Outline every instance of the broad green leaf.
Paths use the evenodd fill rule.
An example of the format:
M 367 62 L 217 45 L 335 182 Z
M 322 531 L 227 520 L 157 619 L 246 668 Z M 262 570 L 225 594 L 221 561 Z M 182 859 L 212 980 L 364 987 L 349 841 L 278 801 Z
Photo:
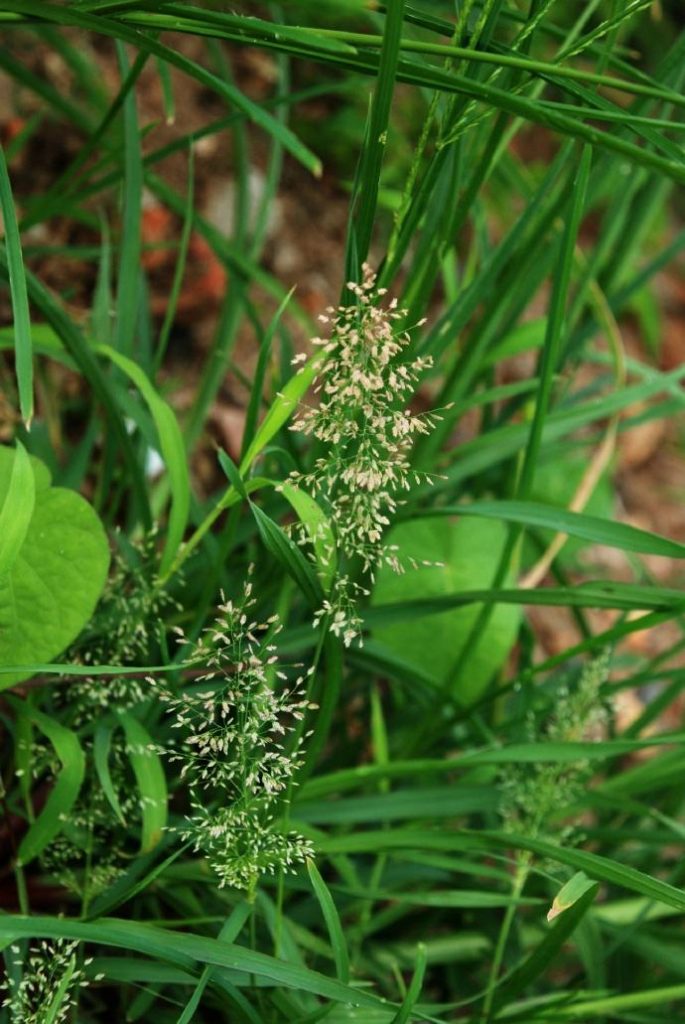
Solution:
M 0 577 L 9 573 L 24 542 L 34 510 L 35 500 L 35 485 L 34 474 L 30 459 L 22 444 L 18 441 L 9 476 L 4 478 L 6 482 L 6 491 L 1 500 L 0 509 Z
M 168 802 L 166 781 L 161 761 L 151 737 L 139 721 L 129 713 L 122 713 L 120 720 L 126 736 L 128 756 L 135 776 L 138 789 L 142 819 L 141 852 L 146 854 L 160 841 L 167 819 L 167 806 Z
M 95 511 L 79 494 L 66 489 L 49 487 L 49 473 L 36 459 L 33 463 L 36 487 L 34 510 L 21 547 L 9 571 L 0 576 L 0 666 L 19 666 L 47 662 L 66 648 L 77 636 L 92 614 L 105 582 L 109 563 L 109 550 L 105 532 Z M 0 496 L 7 495 L 15 457 L 15 452 L 3 447 L 0 451 Z M 27 672 L 3 673 L 0 679 L 0 690 L 26 678 Z
M 85 775 L 85 756 L 76 734 L 26 703 L 10 698 L 18 715 L 25 718 L 42 732 L 50 742 L 62 766 L 40 813 L 30 826 L 19 847 L 18 858 L 20 863 L 27 864 L 40 854 L 61 831 L 67 821 L 78 796 Z
M 372 599 L 373 604 L 387 604 L 454 594 L 460 591 L 486 587 L 495 571 L 505 538 L 505 528 L 499 523 L 445 520 L 435 517 L 400 524 L 388 534 L 388 543 L 399 547 L 398 553 L 407 570 L 399 575 L 385 567 L 379 571 Z M 520 619 L 520 610 L 512 607 L 496 606 L 477 648 L 468 654 L 467 672 L 461 680 L 451 679 L 450 674 L 461 655 L 472 626 L 477 619 L 482 605 L 475 604 L 424 617 L 416 616 L 411 620 L 375 629 L 372 636 L 404 660 L 434 678 L 436 684 L 449 685 L 460 701 L 469 703 L 480 696 L 494 673 L 501 667 L 515 639 Z M 411 559 L 442 564 L 412 568 Z

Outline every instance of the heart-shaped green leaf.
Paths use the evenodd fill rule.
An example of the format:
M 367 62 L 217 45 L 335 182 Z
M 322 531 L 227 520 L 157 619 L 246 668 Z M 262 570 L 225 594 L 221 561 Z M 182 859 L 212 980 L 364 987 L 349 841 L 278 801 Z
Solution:
M 0 576 L 0 668 L 35 664 L 48 661 L 63 651 L 76 637 L 91 616 L 106 580 L 109 563 L 109 549 L 104 529 L 95 511 L 80 495 L 67 489 L 50 487 L 50 473 L 40 461 L 31 458 L 35 487 L 35 506 L 20 547 L 13 557 L 10 570 Z M 0 447 L 0 509 L 4 506 L 10 488 L 16 455 L 14 448 Z M 0 673 L 0 690 L 26 679 L 27 672 Z
M 492 580 L 504 542 L 506 529 L 499 521 L 462 519 L 456 520 L 436 517 L 401 523 L 390 532 L 387 543 L 397 546 L 400 561 L 407 571 L 398 575 L 386 566 L 378 574 L 372 600 L 374 606 L 454 594 L 474 589 L 486 589 Z M 502 665 L 515 639 L 520 619 L 520 608 L 509 605 L 496 605 L 478 643 L 466 659 L 459 678 L 451 679 L 482 605 L 474 604 L 440 613 L 421 616 L 375 629 L 373 637 L 407 662 L 436 680 L 436 684 L 450 684 L 456 697 L 464 703 L 470 703 L 480 696 L 492 676 Z M 415 569 L 411 568 L 411 561 L 433 563 Z

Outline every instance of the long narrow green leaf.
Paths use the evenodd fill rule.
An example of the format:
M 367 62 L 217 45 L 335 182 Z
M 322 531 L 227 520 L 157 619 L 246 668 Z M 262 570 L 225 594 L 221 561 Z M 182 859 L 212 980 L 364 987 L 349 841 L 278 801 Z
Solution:
M 29 298 L 53 330 L 92 388 L 107 414 L 114 435 L 118 440 L 126 465 L 132 488 L 138 504 L 141 519 L 146 529 L 150 529 L 151 523 L 147 491 L 141 469 L 137 462 L 121 411 L 113 394 L 111 385 L 103 373 L 91 348 L 86 342 L 80 330 L 48 290 L 34 275 L 27 271 L 26 276 Z M 6 255 L 0 247 L 0 274 L 7 279 L 9 269 Z
M 685 999 L 685 984 L 655 988 L 649 987 L 635 992 L 580 1001 L 569 1006 L 556 1009 L 555 1014 L 559 1020 L 575 1019 L 586 1020 L 590 1017 L 597 1017 L 617 1020 L 640 1019 L 623 1016 L 624 1012 L 643 1008 L 650 1010 L 664 1003 L 683 1003 Z
M 60 1009 L 69 1011 L 69 1002 L 65 1008 L 64 1004 L 67 997 L 70 985 L 76 969 L 76 956 L 72 953 L 69 958 L 45 1013 L 43 1019 L 45 1024 L 54 1024 L 59 1018 Z M 60 1018 L 64 1019 L 62 1013 Z
M 444 71 L 432 65 L 400 57 L 395 75 L 398 80 L 483 101 L 493 107 L 540 124 L 592 146 L 622 154 L 638 164 L 651 167 L 681 182 L 685 182 L 685 162 L 666 158 L 627 140 L 618 135 L 584 123 L 582 119 L 549 108 L 538 102 L 481 81 L 475 77 Z M 373 51 L 350 54 L 318 49 L 311 45 L 301 49 L 299 55 L 330 63 L 376 77 L 378 73 L 378 58 Z M 136 23 L 157 29 L 183 29 L 194 34 L 202 30 L 202 24 L 195 19 L 187 19 L 186 24 L 177 16 L 150 14 L 136 17 Z M 139 40 L 141 34 L 115 21 L 79 14 L 83 27 L 96 28 L 95 23 L 100 20 L 103 33 L 142 45 Z M 200 81 L 219 91 L 215 81 L 207 82 L 203 71 L 171 50 L 151 41 L 146 45 L 150 51 L 186 70 Z M 220 31 L 216 26 L 206 26 L 205 34 L 227 38 L 241 38 L 236 32 Z M 261 45 L 293 53 L 293 43 L 262 40 Z M 668 101 L 684 102 L 677 94 L 656 87 L 653 94 Z M 7 0 L 12 10 L 28 7 L 28 0 Z
M 18 859 L 21 864 L 27 864 L 41 854 L 63 829 L 78 797 L 85 774 L 85 756 L 76 734 L 28 704 L 7 696 L 17 714 L 24 716 L 45 735 L 52 745 L 62 767 L 58 773 L 54 784 L 40 813 L 30 826 L 18 849 Z
M 406 995 L 401 1007 L 393 1018 L 391 1024 L 406 1024 L 410 1019 L 421 992 L 427 964 L 427 946 L 423 943 L 419 943 L 417 948 L 415 969 Z
M 98 778 L 104 794 L 120 823 L 125 826 L 126 823 L 111 775 L 109 767 L 109 759 L 113 730 L 111 726 L 99 725 L 95 732 L 93 746 L 93 759 Z
M 18 941 L 24 938 L 63 938 L 126 949 L 192 970 L 204 965 L 209 964 L 234 970 L 300 991 L 309 992 L 327 999 L 354 1007 L 378 1008 L 388 1004 L 362 989 L 343 984 L 312 970 L 282 961 L 240 945 L 230 944 L 188 932 L 176 933 L 132 920 L 102 919 L 89 923 L 63 918 L 36 916 L 29 918 L 8 914 L 0 916 L 0 940 Z
M 240 461 L 242 465 L 256 433 L 260 404 L 263 397 L 264 382 L 274 336 L 279 325 L 284 312 L 293 294 L 293 288 L 281 301 L 260 341 L 259 355 L 252 381 L 251 392 L 246 415 Z
M 69 25 L 126 42 L 174 66 L 221 96 L 269 134 L 279 139 L 286 150 L 315 175 L 321 175 L 321 161 L 289 130 L 239 90 L 174 49 L 161 43 L 151 35 L 125 25 L 120 21 L 62 6 L 53 8 L 49 5 L 41 5 L 40 17 L 58 24 Z M 36 13 L 36 7 L 32 0 L 9 0 L 4 6 L 5 11 L 19 14 L 31 19 Z
M 161 761 L 151 737 L 139 721 L 129 713 L 124 713 L 119 716 L 127 739 L 127 751 L 136 779 L 142 817 L 141 852 L 146 853 L 155 847 L 159 842 L 166 824 L 168 799 L 166 781 Z
M 547 970 L 590 909 L 598 893 L 599 885 L 594 884 L 568 909 L 563 913 L 540 943 L 504 980 L 496 991 L 493 1005 L 495 1010 L 507 1004 Z
M 14 342 L 17 380 L 21 414 L 25 424 L 29 429 L 33 415 L 33 360 L 30 316 L 21 244 L 11 186 L 3 148 L 0 145 L 0 204 L 4 225 L 5 242 L 14 324 Z
M 328 795 L 338 795 L 348 790 L 377 784 L 380 779 L 418 778 L 428 774 L 450 773 L 458 770 L 489 765 L 516 764 L 567 764 L 577 762 L 605 760 L 657 746 L 685 743 L 685 733 L 676 733 L 639 740 L 618 740 L 591 742 L 546 742 L 514 744 L 471 751 L 454 758 L 424 758 L 391 762 L 387 765 L 369 764 L 344 769 L 306 781 L 296 794 L 296 801 L 319 799 Z
M 240 469 L 243 474 L 249 471 L 256 457 L 269 443 L 288 420 L 312 383 L 320 367 L 323 357 L 320 353 L 310 359 L 286 384 L 273 401 L 264 419 L 258 428 L 253 439 L 241 460 Z
M 313 860 L 307 859 L 307 868 L 311 882 L 313 888 L 326 924 L 333 951 L 338 980 L 344 984 L 349 984 L 350 971 L 349 956 L 343 928 L 333 899 Z
M 113 345 L 116 350 L 130 356 L 134 353 L 134 335 L 138 314 L 141 269 L 140 260 L 142 248 L 141 227 L 143 182 L 142 155 L 135 94 L 130 91 L 123 103 L 124 146 L 123 212 Z M 116 44 L 117 55 L 121 76 L 124 81 L 130 72 L 126 51 L 122 43 L 118 40 Z
M 316 501 L 308 493 L 289 483 L 280 484 L 278 489 L 294 509 L 305 529 L 317 559 L 319 574 L 324 591 L 329 591 L 335 577 L 337 569 L 337 560 L 335 538 L 329 519 Z
M 322 606 L 323 595 L 319 581 L 310 563 L 300 549 L 266 513 L 254 503 L 249 503 L 263 542 L 270 554 L 278 561 L 297 584 L 312 607 L 316 609 Z
M 560 532 L 595 543 L 628 551 L 679 559 L 685 557 L 685 545 L 661 536 L 622 523 L 535 502 L 519 501 L 487 501 L 454 506 L 445 506 L 427 510 L 426 515 L 462 515 L 496 519 Z
M 370 109 L 365 142 L 357 178 L 358 191 L 353 200 L 353 211 L 356 204 L 354 237 L 356 268 L 351 265 L 349 252 L 347 262 L 348 271 L 356 278 L 360 266 L 367 258 L 375 216 L 383 157 L 387 140 L 388 125 L 399 58 L 404 8 L 404 0 L 393 0 L 386 8 L 384 31 L 381 43 L 375 87 Z
M 628 610 L 645 610 L 667 608 L 674 612 L 682 610 L 685 606 L 685 595 L 679 590 L 619 583 L 615 582 L 591 583 L 555 588 L 550 587 L 514 590 L 500 589 L 460 592 L 443 596 L 377 605 L 364 611 L 363 620 L 366 626 L 374 628 L 394 622 L 404 621 L 420 615 L 438 614 L 447 610 L 477 603 L 490 606 L 498 603 L 528 605 L 591 608 L 610 608 Z
M 425 829 L 399 828 L 355 833 L 318 840 L 318 848 L 325 853 L 377 853 L 384 850 L 434 850 L 455 851 L 460 849 L 479 850 L 492 854 L 492 848 L 527 850 L 551 861 L 568 865 L 586 874 L 591 878 L 625 888 L 685 913 L 685 892 L 670 884 L 608 857 L 520 835 L 486 830 L 478 832 L 464 830 L 459 833 Z
M 294 805 L 293 817 L 308 823 L 323 824 L 356 824 L 412 818 L 445 818 L 477 812 L 495 810 L 499 802 L 497 790 L 490 786 L 472 786 L 463 784 L 457 787 L 418 788 L 351 798 L 326 801 L 300 800 Z M 385 777 L 379 773 L 379 781 Z
M 233 943 L 240 933 L 253 908 L 247 901 L 242 901 L 235 908 L 223 926 L 218 937 L 220 942 Z M 191 1024 L 204 992 L 215 972 L 215 968 L 205 967 L 201 977 L 182 1013 L 178 1019 L 177 1024 Z
M 190 509 L 190 481 L 182 433 L 175 415 L 170 407 L 160 396 L 144 372 L 135 362 L 108 345 L 98 345 L 96 351 L 109 359 L 122 370 L 137 387 L 149 408 L 157 430 L 162 454 L 167 468 L 172 498 L 165 544 L 160 566 L 160 574 L 164 573 L 171 564 L 181 544 L 188 521 Z

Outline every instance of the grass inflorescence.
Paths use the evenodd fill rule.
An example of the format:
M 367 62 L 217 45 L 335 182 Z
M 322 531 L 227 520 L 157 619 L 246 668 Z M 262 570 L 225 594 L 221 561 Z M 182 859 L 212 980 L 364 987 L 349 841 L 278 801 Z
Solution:
M 1 1024 L 88 1024 L 99 1021 L 375 1024 L 598 1021 L 655 1024 L 679 1019 L 684 1003 L 682 572 L 685 543 L 675 493 L 683 478 L 681 301 L 685 27 L 674 3 L 558 0 L 366 4 L 355 0 L 254 5 L 88 0 L 65 4 L 7 0 L 2 9 L 0 167 L 2 322 L 0 329 L 0 876 Z

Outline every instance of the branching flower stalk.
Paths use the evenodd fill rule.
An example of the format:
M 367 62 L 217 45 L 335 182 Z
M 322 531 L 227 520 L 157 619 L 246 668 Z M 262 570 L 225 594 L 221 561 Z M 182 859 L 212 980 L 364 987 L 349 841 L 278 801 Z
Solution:
M 562 807 L 570 806 L 582 794 L 591 770 L 590 761 L 580 759 L 572 762 L 528 764 L 510 769 L 498 783 L 504 794 L 502 813 L 505 831 L 529 838 L 538 838 L 547 832 Z M 554 713 L 544 732 L 544 740 L 553 743 L 568 743 L 601 737 L 607 720 L 607 709 L 600 696 L 600 691 L 608 676 L 610 654 L 604 653 L 584 667 L 576 689 L 559 688 Z M 533 857 L 530 851 L 518 850 L 512 886 L 512 901 L 506 910 L 493 956 L 480 1024 L 489 1023 L 498 978 L 517 907 L 517 901 L 522 893 L 532 868 Z M 551 832 L 562 839 L 565 831 L 552 825 Z
M 395 547 L 384 543 L 383 536 L 395 517 L 404 492 L 428 479 L 410 466 L 410 453 L 416 436 L 428 433 L 440 418 L 434 412 L 415 414 L 408 406 L 423 373 L 433 365 L 430 357 L 402 358 L 411 340 L 408 332 L 397 328 L 408 312 L 398 309 L 395 298 L 386 307 L 380 304 L 386 290 L 377 288 L 375 276 L 369 265 L 364 265 L 362 284 L 351 282 L 346 285 L 356 298 L 356 304 L 331 308 L 319 320 L 331 326 L 330 338 L 315 338 L 312 343 L 325 354 L 315 380 L 314 393 L 320 396 L 319 404 L 304 408 L 290 428 L 317 439 L 325 449 L 308 472 L 292 472 L 288 481 L 310 493 L 327 513 L 334 534 L 338 553 L 351 569 L 338 576 L 327 599 L 315 618 L 315 626 L 326 616 L 333 633 L 342 637 L 347 646 L 360 635 L 361 623 L 355 610 L 356 598 L 369 590 L 354 581 L 354 567 L 359 565 L 362 578 L 372 583 L 375 571 L 384 563 L 399 573 L 404 570 Z M 296 363 L 307 357 L 299 355 Z
M 157 537 L 152 533 L 134 545 L 131 560 L 116 552 L 105 590 L 91 624 L 68 653 L 69 660 L 75 663 L 117 665 L 144 663 L 162 632 L 162 613 L 173 603 L 169 595 L 157 586 Z M 71 810 L 68 822 L 42 855 L 42 862 L 65 887 L 81 897 L 85 913 L 91 899 L 110 885 L 122 871 L 127 858 L 127 831 L 116 816 L 100 782 L 99 774 L 94 770 L 87 773 L 79 798 Z M 133 709 L 149 697 L 149 689 L 140 678 L 125 674 L 106 678 L 77 676 L 64 682 L 59 688 L 58 699 L 68 712 L 71 726 L 87 729 L 82 745 L 92 763 L 94 757 L 93 724 L 112 711 Z M 127 742 L 122 729 L 113 729 L 108 754 L 108 771 L 123 819 L 130 825 L 140 818 L 139 795 L 131 786 Z M 35 779 L 56 774 L 61 769 L 51 745 L 36 741 L 31 759 Z
M 189 787 L 190 813 L 179 830 L 181 837 L 205 856 L 218 877 L 220 886 L 228 885 L 245 891 L 252 900 L 261 874 L 293 869 L 314 853 L 312 844 L 299 834 L 280 830 L 278 816 L 301 762 L 300 750 L 308 732 L 291 743 L 289 738 L 312 705 L 304 694 L 305 676 L 300 674 L 291 686 L 279 665 L 273 638 L 280 629 L 276 615 L 261 623 L 253 619 L 252 583 L 248 579 L 241 601 L 222 603 L 216 624 L 204 634 L 194 651 L 193 660 L 209 668 L 196 687 L 177 694 L 165 691 L 161 695 L 174 719 L 173 728 L 179 730 L 179 741 L 170 759 L 181 766 L 180 776 Z
M 21 947 L 11 946 L 9 952 L 13 958 L 12 967 L 21 969 L 21 977 L 17 981 L 10 975 L 0 988 L 5 990 L 6 995 L 1 1005 L 10 1009 L 14 1024 L 65 1024 L 70 1020 L 78 1000 L 78 993 L 89 984 L 82 967 L 92 963 L 92 958 L 86 960 L 80 968 L 77 963 L 77 943 L 63 940 L 43 941 L 29 948 L 25 959 L 21 959 Z M 105 975 L 97 975 L 95 980 L 101 980 Z

